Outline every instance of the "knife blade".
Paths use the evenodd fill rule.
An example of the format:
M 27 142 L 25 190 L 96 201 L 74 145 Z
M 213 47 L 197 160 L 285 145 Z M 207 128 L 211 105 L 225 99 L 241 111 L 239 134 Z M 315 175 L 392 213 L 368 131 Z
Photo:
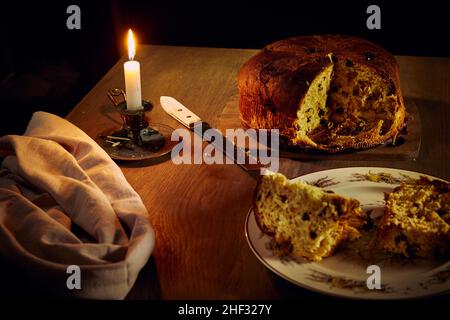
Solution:
M 248 172 L 259 172 L 264 166 L 244 148 L 238 146 L 231 140 L 227 138 L 218 130 L 212 127 L 206 122 L 173 97 L 165 96 L 160 96 L 160 103 L 164 111 L 179 122 L 192 131 L 202 137 L 207 142 L 214 145 L 215 149 L 221 152 L 241 168 Z M 243 156 L 245 160 L 245 163 L 239 163 L 237 160 L 239 154 Z M 221 137 L 220 141 L 215 141 L 215 137 Z

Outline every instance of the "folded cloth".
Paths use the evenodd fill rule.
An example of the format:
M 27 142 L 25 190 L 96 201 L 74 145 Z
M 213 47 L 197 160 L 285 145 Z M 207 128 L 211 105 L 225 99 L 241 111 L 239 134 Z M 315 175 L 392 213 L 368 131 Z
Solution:
M 150 257 L 154 244 L 154 235 L 145 206 L 139 196 L 128 183 L 120 169 L 98 145 L 80 129 L 60 117 L 44 112 L 35 112 L 23 136 L 9 135 L 0 138 L 0 155 L 4 158 L 0 171 L 0 254 L 25 271 L 42 280 L 52 291 L 70 296 L 99 299 L 123 299 L 132 287 L 140 271 Z M 73 288 L 77 283 L 77 272 L 71 265 L 79 266 L 81 289 Z

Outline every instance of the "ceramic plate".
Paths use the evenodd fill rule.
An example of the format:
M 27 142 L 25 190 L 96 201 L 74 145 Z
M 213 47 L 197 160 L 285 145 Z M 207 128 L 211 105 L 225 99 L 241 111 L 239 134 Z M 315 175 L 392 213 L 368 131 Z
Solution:
M 331 295 L 352 298 L 375 299 L 395 299 L 412 298 L 439 294 L 450 291 L 450 261 L 442 261 L 419 259 L 403 259 L 395 258 L 386 254 L 371 254 L 370 260 L 366 255 L 364 241 L 370 238 L 370 234 L 358 242 L 338 250 L 334 255 L 319 262 L 296 261 L 284 259 L 274 255 L 270 248 L 271 238 L 261 232 L 256 222 L 253 210 L 250 210 L 246 222 L 246 237 L 253 252 L 264 265 L 277 274 L 287 280 L 302 287 L 318 292 Z M 384 203 L 384 193 L 389 192 L 406 179 L 417 179 L 421 176 L 426 176 L 435 180 L 436 178 L 423 174 L 404 170 L 375 167 L 355 167 L 328 170 L 297 177 L 293 181 L 300 179 L 309 183 L 340 194 L 358 199 L 365 211 L 371 210 L 371 217 L 376 218 L 382 214 Z M 367 281 L 371 274 L 367 272 L 367 267 L 375 264 L 380 267 L 381 281 L 381 289 L 368 289 Z

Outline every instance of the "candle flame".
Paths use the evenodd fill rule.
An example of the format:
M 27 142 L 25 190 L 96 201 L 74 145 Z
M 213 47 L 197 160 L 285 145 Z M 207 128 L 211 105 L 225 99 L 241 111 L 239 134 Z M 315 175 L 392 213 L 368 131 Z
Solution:
M 136 52 L 136 46 L 135 41 L 132 30 L 130 29 L 129 28 L 128 35 L 128 51 L 129 59 L 132 60 L 133 60 Z

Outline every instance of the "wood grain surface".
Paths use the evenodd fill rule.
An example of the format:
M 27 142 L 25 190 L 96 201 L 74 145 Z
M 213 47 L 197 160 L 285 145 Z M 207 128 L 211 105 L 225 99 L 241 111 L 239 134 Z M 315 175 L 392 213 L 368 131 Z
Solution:
M 176 165 L 169 161 L 158 163 L 119 163 L 127 179 L 141 196 L 149 212 L 151 221 L 156 231 L 156 246 L 151 259 L 140 275 L 128 299 L 198 299 L 266 299 L 275 298 L 324 297 L 293 285 L 273 274 L 262 265 L 252 253 L 246 242 L 244 231 L 244 222 L 250 206 L 255 180 L 236 165 Z M 141 63 L 143 97 L 152 101 L 156 105 L 150 116 L 150 120 L 177 128 L 182 126 L 164 113 L 159 104 L 159 96 L 164 95 L 172 96 L 181 101 L 193 111 L 214 126 L 220 124 L 220 116 L 228 101 L 237 94 L 236 77 L 240 66 L 257 51 L 252 50 L 156 46 L 140 46 L 136 57 Z M 450 180 L 450 78 L 450 59 L 400 56 L 398 60 L 401 68 L 401 79 L 404 96 L 418 106 L 422 125 L 422 144 L 416 161 L 400 161 L 381 159 L 376 161 L 320 160 L 298 160 L 282 159 L 280 171 L 291 177 L 330 168 L 354 166 L 384 166 L 422 172 Z M 106 95 L 107 89 L 124 86 L 123 71 L 124 58 L 115 65 L 72 111 L 67 118 L 86 132 L 92 137 L 96 137 L 101 131 L 119 121 L 119 116 L 114 113 Z

